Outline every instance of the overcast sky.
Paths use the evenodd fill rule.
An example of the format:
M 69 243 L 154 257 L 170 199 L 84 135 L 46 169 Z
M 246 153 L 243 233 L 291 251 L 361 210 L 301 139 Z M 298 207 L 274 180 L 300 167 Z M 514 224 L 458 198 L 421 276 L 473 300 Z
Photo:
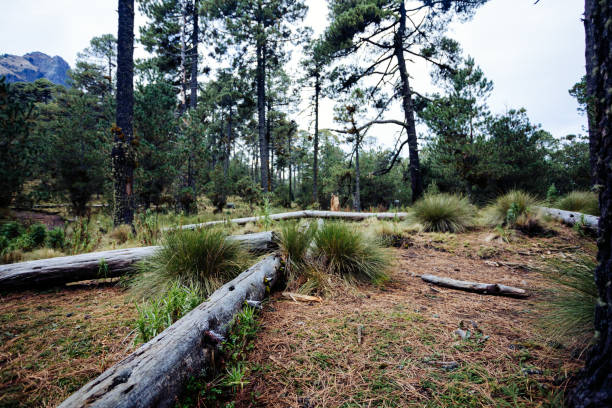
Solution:
M 493 112 L 502 113 L 511 108 L 525 107 L 531 120 L 559 137 L 572 133 L 584 132 L 585 118 L 578 115 L 576 102 L 566 92 L 584 73 L 584 33 L 581 21 L 584 3 L 576 0 L 542 0 L 535 6 L 533 0 L 490 0 L 470 22 L 455 25 L 450 35 L 460 42 L 466 54 L 472 55 L 495 86 L 490 103 Z M 3 4 L 0 16 L 0 52 L 21 55 L 33 51 L 41 51 L 50 55 L 60 55 L 73 67 L 78 52 L 85 48 L 93 36 L 117 32 L 116 0 L 0 0 Z M 305 22 L 320 33 L 326 25 L 327 9 L 326 0 L 306 0 L 310 8 Z M 423 67 L 413 67 L 414 86 L 428 90 L 429 78 Z M 333 127 L 331 111 L 333 103 L 327 100 L 322 107 L 322 127 Z M 388 130 L 374 132 L 385 146 L 393 143 L 393 137 Z M 136 26 L 141 25 L 145 19 L 137 14 Z M 136 56 L 143 56 L 143 50 L 136 48 Z M 303 117 L 297 120 L 303 125 L 308 121 Z

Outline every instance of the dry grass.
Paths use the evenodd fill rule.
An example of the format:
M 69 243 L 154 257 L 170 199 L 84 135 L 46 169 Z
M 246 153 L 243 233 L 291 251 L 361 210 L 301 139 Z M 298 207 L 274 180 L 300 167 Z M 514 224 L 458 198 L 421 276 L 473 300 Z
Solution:
M 511 243 L 488 240 L 489 230 L 460 235 L 448 234 L 415 234 L 413 247 L 396 251 L 400 261 L 392 276 L 392 282 L 382 289 L 361 285 L 356 296 L 345 296 L 340 293 L 325 298 L 323 303 L 311 305 L 285 300 L 277 296 L 264 310 L 262 320 L 263 326 L 250 357 L 250 384 L 238 397 L 236 406 L 297 407 L 381 407 L 416 406 L 437 407 L 560 406 L 560 392 L 567 384 L 567 375 L 578 369 L 583 362 L 572 356 L 573 348 L 549 342 L 546 334 L 537 330 L 540 314 L 536 306 L 548 292 L 550 283 L 532 268 L 553 257 L 580 250 L 594 251 L 592 242 L 579 237 L 568 228 L 560 227 L 556 237 L 531 239 L 525 236 L 517 236 Z M 527 300 L 485 296 L 429 286 L 415 276 L 426 272 L 462 279 L 490 281 L 528 288 L 533 295 Z M 477 254 L 480 245 L 495 249 L 494 259 L 484 261 Z M 462 341 L 453 333 L 461 325 L 471 330 L 472 338 Z M 459 366 L 452 370 L 446 370 L 435 363 L 453 361 Z M 362 330 L 362 343 L 358 343 L 358 327 Z
M 137 310 L 127 301 L 125 291 L 115 286 L 102 285 L 94 286 L 76 285 L 59 291 L 13 293 L 0 297 L 0 396 L 0 407 L 27 406 L 55 406 L 83 385 L 132 351 L 134 333 L 133 328 Z

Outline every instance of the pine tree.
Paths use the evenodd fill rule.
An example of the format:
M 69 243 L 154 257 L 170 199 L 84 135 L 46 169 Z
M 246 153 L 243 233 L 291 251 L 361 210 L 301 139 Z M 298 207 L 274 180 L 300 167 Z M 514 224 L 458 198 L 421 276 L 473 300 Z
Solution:
M 116 124 L 111 129 L 113 136 L 113 145 L 111 154 L 112 162 L 112 172 L 114 183 L 114 210 L 113 219 L 115 225 L 132 224 L 135 206 L 133 189 L 134 183 L 134 171 L 136 163 L 136 150 L 137 142 L 133 134 L 133 108 L 134 104 L 133 83 L 134 64 L 133 59 L 134 33 L 134 0 L 118 0 L 118 38 L 117 73 L 116 112 Z
M 423 181 L 419 159 L 412 90 L 405 55 L 423 58 L 430 62 L 437 63 L 431 57 L 431 48 L 425 47 L 424 52 L 419 49 L 426 45 L 431 45 L 442 34 L 446 17 L 452 13 L 467 15 L 487 0 L 422 0 L 410 5 L 410 9 L 406 9 L 406 1 L 386 0 L 364 0 L 354 1 L 334 0 L 330 2 L 331 22 L 325 33 L 325 46 L 330 54 L 337 58 L 368 50 L 372 57 L 371 64 L 346 70 L 341 77 L 342 88 L 351 87 L 366 76 L 376 76 L 380 78 L 376 86 L 368 92 L 371 96 L 377 94 L 379 87 L 399 73 L 399 79 L 392 97 L 400 99 L 404 115 L 403 121 L 393 121 L 403 127 L 407 137 L 393 156 L 389 167 L 378 172 L 380 175 L 391 170 L 404 146 L 408 144 L 412 194 L 413 200 L 417 199 L 423 194 Z M 419 13 L 423 14 L 424 18 L 412 19 Z
M 591 153 L 596 154 L 595 179 L 599 194 L 600 219 L 598 237 L 598 265 L 595 271 L 595 280 L 599 294 L 595 314 L 596 343 L 588 355 L 585 368 L 582 372 L 580 380 L 569 396 L 569 403 L 575 407 L 612 407 L 612 237 L 612 153 L 612 71 L 612 38 L 610 34 L 610 21 L 612 21 L 612 3 L 608 1 L 585 0 L 586 59 L 587 77 L 587 97 L 593 101 L 592 110 L 590 136 Z
M 217 32 L 213 31 L 213 35 L 219 39 L 219 46 L 222 50 L 232 46 L 253 49 L 256 56 L 255 64 L 256 68 L 255 82 L 256 86 L 259 153 L 259 160 L 262 190 L 271 192 L 271 187 L 269 170 L 270 134 L 266 119 L 267 104 L 266 91 L 267 71 L 271 62 L 282 54 L 286 43 L 297 39 L 293 25 L 304 18 L 306 10 L 303 0 L 240 0 L 229 2 L 221 0 L 213 0 L 208 9 L 211 16 L 222 20 L 230 36 L 224 36 Z

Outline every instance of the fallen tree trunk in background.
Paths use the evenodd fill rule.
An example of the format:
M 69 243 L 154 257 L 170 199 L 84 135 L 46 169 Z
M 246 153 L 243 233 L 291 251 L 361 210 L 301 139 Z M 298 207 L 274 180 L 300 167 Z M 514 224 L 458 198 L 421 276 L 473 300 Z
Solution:
M 409 213 L 403 212 L 392 213 L 388 212 L 375 213 L 355 212 L 344 212 L 307 210 L 301 211 L 273 214 L 268 216 L 269 219 L 275 221 L 292 219 L 311 218 L 346 219 L 356 221 L 368 218 L 389 219 L 405 219 Z M 191 229 L 206 227 L 223 224 L 228 222 L 239 225 L 243 225 L 249 223 L 254 223 L 265 220 L 266 216 L 256 216 L 254 217 L 236 218 L 236 219 L 212 221 L 196 224 L 190 224 L 181 226 L 176 228 Z M 167 228 L 164 230 L 170 230 L 174 228 Z
M 61 404 L 60 408 L 77 407 L 169 407 L 175 405 L 185 383 L 190 377 L 199 375 L 204 369 L 207 373 L 213 365 L 217 348 L 224 337 L 235 314 L 241 310 L 246 301 L 259 301 L 263 299 L 270 287 L 274 285 L 279 277 L 280 257 L 271 254 L 213 293 L 211 297 L 164 331 L 80 389 Z
M 497 295 L 522 298 L 528 297 L 529 295 L 525 290 L 505 285 L 484 283 L 457 280 L 450 278 L 440 277 L 433 275 L 426 274 L 421 276 L 421 279 L 426 282 L 445 287 L 472 292 L 484 294 Z
M 4 265 L 0 265 L 0 289 L 9 289 L 21 287 L 49 286 L 85 280 L 115 277 L 123 275 L 132 270 L 133 264 L 153 254 L 160 246 L 121 249 L 45 259 Z M 252 252 L 259 253 L 269 252 L 278 248 L 278 239 L 275 233 L 270 231 L 260 233 L 230 236 L 226 239 L 238 241 Z
M 596 231 L 598 227 L 599 221 L 599 217 L 591 215 L 580 213 L 545 207 L 538 207 L 543 213 L 563 222 L 564 223 L 569 225 L 573 225 L 580 221 L 584 226 Z

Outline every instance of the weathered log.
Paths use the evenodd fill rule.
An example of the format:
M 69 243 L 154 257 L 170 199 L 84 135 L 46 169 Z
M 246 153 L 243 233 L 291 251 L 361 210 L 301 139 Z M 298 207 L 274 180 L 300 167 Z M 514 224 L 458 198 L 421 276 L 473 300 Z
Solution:
M 175 405 L 186 381 L 192 376 L 197 376 L 204 370 L 208 371 L 215 364 L 214 357 L 220 341 L 226 336 L 229 324 L 237 312 L 241 310 L 246 301 L 259 301 L 264 298 L 270 287 L 274 285 L 279 276 L 280 258 L 271 254 L 213 293 L 211 297 L 164 331 L 80 389 L 61 404 L 60 408 L 77 407 L 167 407 Z
M 406 218 L 408 214 L 404 212 L 391 213 L 387 212 L 376 213 L 356 212 L 324 211 L 306 210 L 301 211 L 273 214 L 268 216 L 269 219 L 275 221 L 282 220 L 306 218 L 318 218 L 341 219 L 346 219 L 356 221 L 362 220 L 368 218 L 389 219 L 402 219 Z M 207 227 L 222 224 L 227 222 L 240 225 L 262 221 L 267 217 L 264 216 L 254 216 L 256 217 L 235 218 L 237 219 L 211 221 L 203 223 L 184 225 L 178 228 L 187 229 L 193 229 Z
M 591 215 L 580 213 L 545 207 L 539 207 L 542 213 L 546 214 L 569 225 L 573 225 L 578 222 L 583 223 L 584 226 L 588 228 L 596 231 L 598 227 L 599 221 L 599 217 Z
M 0 265 L 0 289 L 8 289 L 20 287 L 26 287 L 47 286 L 92 279 L 107 278 L 121 276 L 131 271 L 134 263 L 152 255 L 160 246 L 121 249 L 45 259 L 4 265 Z M 231 236 L 227 239 L 238 241 L 252 252 L 259 253 L 269 252 L 278 248 L 278 238 L 274 232 L 269 231 L 259 233 Z
M 521 298 L 528 297 L 529 295 L 525 290 L 505 285 L 484 283 L 457 280 L 450 278 L 440 277 L 433 275 L 426 274 L 421 276 L 421 279 L 426 282 L 445 287 L 472 292 L 484 294 L 505 296 Z

